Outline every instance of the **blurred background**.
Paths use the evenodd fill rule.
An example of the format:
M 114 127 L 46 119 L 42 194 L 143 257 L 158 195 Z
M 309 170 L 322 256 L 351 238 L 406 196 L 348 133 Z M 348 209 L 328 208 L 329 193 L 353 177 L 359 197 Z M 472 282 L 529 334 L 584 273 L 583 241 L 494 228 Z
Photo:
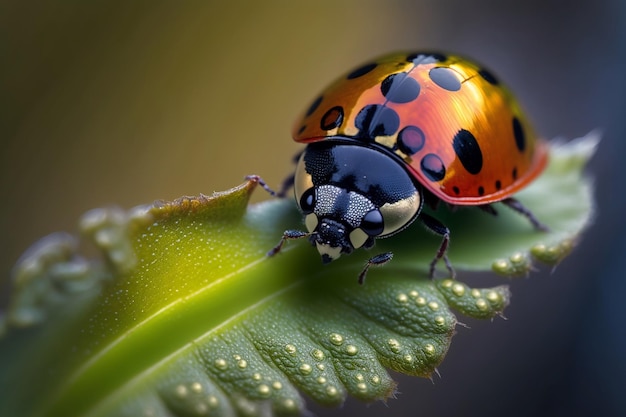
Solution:
M 514 296 L 507 318 L 489 323 L 465 320 L 472 329 L 459 328 L 448 356 L 433 381 L 399 376 L 399 399 L 367 406 L 350 399 L 341 410 L 327 410 L 309 404 L 317 415 L 544 416 L 626 416 L 626 312 L 622 302 L 626 293 L 625 191 L 626 115 L 626 3 L 619 0 L 571 1 L 528 0 L 524 1 L 269 1 L 36 1 L 0 2 L 0 305 L 5 305 L 11 267 L 23 251 L 38 238 L 58 230 L 76 231 L 77 218 L 90 208 L 116 204 L 126 208 L 156 200 L 223 190 L 241 183 L 245 174 L 260 173 L 271 184 L 278 184 L 291 169 L 291 158 L 298 148 L 289 138 L 295 116 L 335 77 L 361 63 L 392 50 L 436 49 L 458 52 L 482 62 L 511 87 L 544 137 L 575 138 L 599 127 L 605 133 L 598 152 L 588 168 L 597 186 L 597 220 L 573 255 L 552 274 L 545 268 L 526 279 L 510 281 Z M 491 286 L 503 280 L 489 276 Z

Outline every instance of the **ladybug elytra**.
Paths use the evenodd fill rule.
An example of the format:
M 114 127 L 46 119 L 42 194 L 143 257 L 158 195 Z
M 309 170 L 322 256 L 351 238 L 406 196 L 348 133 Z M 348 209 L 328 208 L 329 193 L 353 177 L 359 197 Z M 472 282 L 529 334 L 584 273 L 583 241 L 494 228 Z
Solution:
M 527 217 L 536 229 L 547 230 L 513 195 L 527 185 L 542 172 L 547 162 L 547 145 L 536 136 L 512 95 L 493 74 L 480 65 L 458 56 L 426 52 L 391 54 L 359 67 L 334 82 L 316 98 L 295 125 L 293 132 L 294 141 L 307 144 L 298 161 L 294 175 L 287 179 L 279 193 L 275 193 L 257 176 L 249 176 L 273 194 L 283 195 L 293 185 L 296 201 L 303 214 L 307 231 L 288 230 L 269 255 L 278 253 L 286 240 L 307 237 L 317 248 L 325 264 L 359 248 L 371 248 L 376 239 L 392 235 L 402 230 L 418 219 L 429 229 L 442 237 L 442 242 L 430 266 L 430 276 L 434 275 L 436 263 L 442 258 L 453 277 L 455 273 L 446 255 L 450 237 L 449 229 L 433 217 L 421 211 L 425 203 L 434 206 L 440 201 L 448 204 L 477 206 L 495 215 L 490 203 L 501 202 Z M 361 284 L 370 266 L 383 264 L 392 259 L 392 252 L 372 256 L 359 276 Z

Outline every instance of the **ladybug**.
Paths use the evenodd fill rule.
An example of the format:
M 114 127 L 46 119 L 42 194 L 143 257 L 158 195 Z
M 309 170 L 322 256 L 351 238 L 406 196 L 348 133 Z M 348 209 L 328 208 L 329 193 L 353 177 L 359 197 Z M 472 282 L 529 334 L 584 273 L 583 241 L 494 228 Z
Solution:
M 267 255 L 277 254 L 287 240 L 307 237 L 318 250 L 324 263 L 328 263 L 359 248 L 371 248 L 377 238 L 385 238 L 401 231 L 418 219 L 428 229 L 441 236 L 442 241 L 430 266 L 430 277 L 434 276 L 436 264 L 442 258 L 451 275 L 456 275 L 446 254 L 450 239 L 450 230 L 438 220 L 422 211 L 424 204 L 434 207 L 440 202 L 455 206 L 476 206 L 492 214 L 497 214 L 491 203 L 501 202 L 528 218 L 536 229 L 547 230 L 529 210 L 511 196 L 527 185 L 543 171 L 548 159 L 546 143 L 537 137 L 512 94 L 492 73 L 478 64 L 460 56 L 429 52 L 414 53 L 394 53 L 365 64 L 342 76 L 320 94 L 297 121 L 292 133 L 295 141 L 307 145 L 298 158 L 294 175 L 286 180 L 281 191 L 275 194 L 258 176 L 249 176 L 272 194 L 282 196 L 293 185 L 296 202 L 303 214 L 307 231 L 286 230 L 279 243 Z M 369 266 L 386 264 L 394 254 L 388 252 L 371 257 L 358 278 L 362 284 Z

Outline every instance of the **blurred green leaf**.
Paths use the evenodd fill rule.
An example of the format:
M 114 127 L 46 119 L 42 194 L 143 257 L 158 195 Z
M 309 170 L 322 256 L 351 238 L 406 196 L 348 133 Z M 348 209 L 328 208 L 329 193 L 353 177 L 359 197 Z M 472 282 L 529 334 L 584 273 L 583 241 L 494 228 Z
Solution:
M 325 405 L 339 405 L 348 394 L 367 401 L 389 398 L 396 388 L 386 369 L 429 377 L 447 353 L 457 320 L 451 308 L 464 315 L 484 319 L 500 314 L 510 301 L 507 286 L 474 290 L 460 281 L 427 278 L 427 268 L 440 241 L 416 225 L 391 239 L 380 240 L 375 250 L 395 252 L 394 260 L 383 268 L 372 269 L 364 286 L 357 285 L 357 276 L 369 255 L 365 250 L 323 267 L 315 250 L 304 241 L 289 242 L 278 256 L 266 258 L 265 253 L 276 244 L 284 229 L 300 227 L 300 217 L 291 201 L 273 201 L 247 206 L 255 183 L 246 183 L 227 192 L 210 196 L 188 197 L 129 210 L 101 209 L 87 213 L 80 223 L 83 234 L 103 253 L 101 260 L 87 260 L 79 255 L 78 243 L 72 236 L 60 234 L 44 239 L 27 252 L 14 270 L 15 289 L 3 322 L 4 336 L 0 341 L 0 415 L 107 416 L 291 415 L 301 413 L 305 406 L 300 392 Z M 534 258 L 554 265 L 571 251 L 582 230 L 590 223 L 593 211 L 590 181 L 581 173 L 598 140 L 592 135 L 580 140 L 552 145 L 550 165 L 545 173 L 517 197 L 552 229 L 549 233 L 534 231 L 525 219 L 503 207 L 495 218 L 473 208 L 452 213 L 444 207 L 434 214 L 452 229 L 450 258 L 462 280 L 462 270 L 493 270 L 506 275 L 526 275 Z

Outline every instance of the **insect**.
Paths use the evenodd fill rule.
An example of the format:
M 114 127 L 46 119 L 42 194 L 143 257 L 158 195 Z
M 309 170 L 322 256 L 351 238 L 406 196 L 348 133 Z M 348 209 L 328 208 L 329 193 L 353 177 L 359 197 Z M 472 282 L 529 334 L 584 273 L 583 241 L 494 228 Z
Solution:
M 476 206 L 492 214 L 497 214 L 491 203 L 501 202 L 526 217 L 537 230 L 548 230 L 512 195 L 527 185 L 542 172 L 547 162 L 547 146 L 535 134 L 511 93 L 493 74 L 480 65 L 462 57 L 431 52 L 390 54 L 365 64 L 342 76 L 320 94 L 297 121 L 292 133 L 295 141 L 307 144 L 297 161 L 295 173 L 285 181 L 281 190 L 275 194 L 259 176 L 247 177 L 257 181 L 271 194 L 282 196 L 293 186 L 296 201 L 303 214 L 307 231 L 286 230 L 279 242 L 267 255 L 273 255 L 279 252 L 287 240 L 307 237 L 318 250 L 324 263 L 328 263 L 359 248 L 373 248 L 376 239 L 390 236 L 400 232 L 416 220 L 443 239 L 430 266 L 431 279 L 439 260 L 443 260 L 451 275 L 456 275 L 447 255 L 451 231 L 434 217 L 421 211 L 424 205 L 436 206 L 440 201 L 453 206 Z M 388 263 L 394 254 L 387 252 L 371 257 L 358 277 L 362 284 L 370 266 Z

